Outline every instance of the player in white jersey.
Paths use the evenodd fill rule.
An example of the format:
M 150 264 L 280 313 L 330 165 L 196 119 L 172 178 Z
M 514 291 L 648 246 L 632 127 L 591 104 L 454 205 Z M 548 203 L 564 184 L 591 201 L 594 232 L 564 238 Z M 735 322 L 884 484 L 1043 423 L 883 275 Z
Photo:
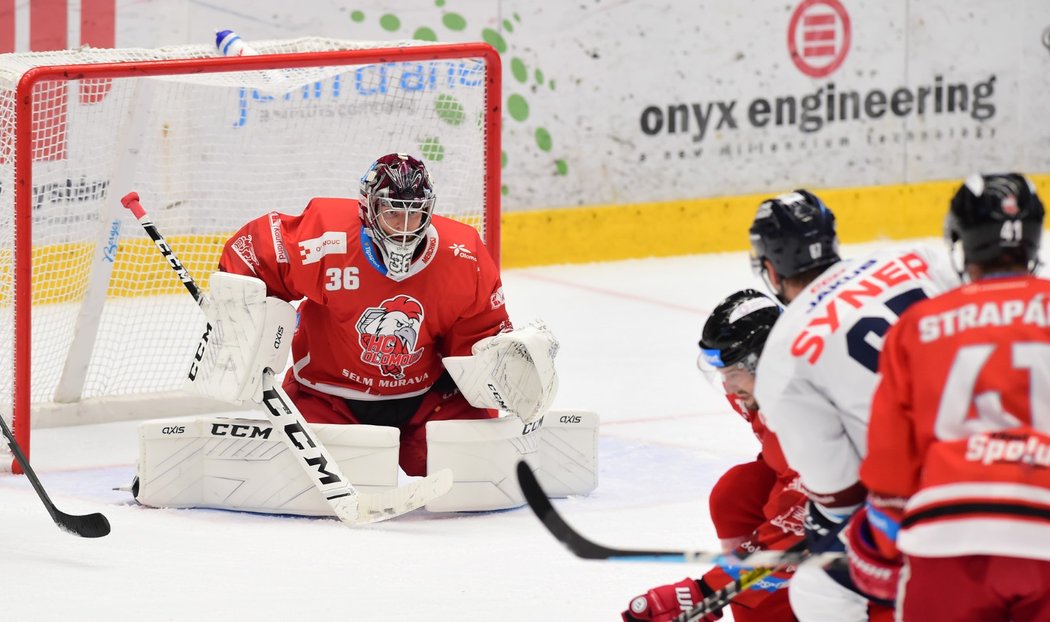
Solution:
M 859 465 L 866 452 L 867 425 L 882 338 L 901 313 L 914 302 L 938 294 L 958 284 L 958 278 L 946 259 L 921 246 L 885 249 L 857 259 L 840 260 L 834 214 L 811 192 L 798 190 L 761 203 L 750 231 L 753 268 L 787 307 L 770 334 L 756 373 L 756 398 L 762 405 L 767 424 L 778 436 L 789 465 L 798 472 L 809 499 L 807 523 L 813 541 L 832 530 L 864 502 L 866 492 L 859 480 Z M 825 569 L 807 564 L 793 577 L 790 595 L 793 610 L 801 622 L 865 621 L 890 616 L 889 602 L 870 605 L 867 598 L 855 591 L 844 563 Z

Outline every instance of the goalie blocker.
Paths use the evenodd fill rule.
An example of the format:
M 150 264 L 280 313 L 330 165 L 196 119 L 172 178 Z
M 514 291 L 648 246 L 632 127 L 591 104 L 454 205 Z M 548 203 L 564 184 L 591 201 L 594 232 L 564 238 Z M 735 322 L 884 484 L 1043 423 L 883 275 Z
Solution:
M 226 509 L 266 513 L 331 517 L 332 510 L 265 419 L 202 416 L 191 419 L 165 419 L 142 422 L 139 429 L 140 445 L 138 471 L 132 491 L 139 504 L 155 507 Z M 551 411 L 542 419 L 526 426 L 516 417 L 481 420 L 457 420 L 429 422 L 427 428 L 429 474 L 449 467 L 455 476 L 452 490 L 425 506 L 431 512 L 481 511 L 514 508 L 526 503 L 514 472 L 519 459 L 527 459 L 552 497 L 590 493 L 597 485 L 597 413 L 580 411 Z M 398 429 L 383 426 L 314 424 L 310 425 L 352 484 L 362 492 L 383 492 L 398 486 Z

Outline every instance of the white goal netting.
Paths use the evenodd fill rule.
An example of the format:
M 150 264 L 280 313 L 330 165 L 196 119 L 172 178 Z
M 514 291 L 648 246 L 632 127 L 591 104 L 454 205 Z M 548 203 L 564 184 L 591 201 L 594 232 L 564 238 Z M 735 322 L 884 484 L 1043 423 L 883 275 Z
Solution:
M 499 94 L 493 92 L 492 59 L 467 44 L 461 52 L 418 44 L 363 43 L 326 39 L 252 42 L 260 54 L 280 54 L 258 71 L 223 71 L 242 59 L 220 58 L 211 45 L 156 49 L 84 50 L 0 55 L 0 364 L 12 372 L 0 374 L 0 403 L 11 404 L 17 379 L 29 377 L 34 426 L 173 413 L 158 396 L 177 394 L 204 321 L 198 308 L 119 199 L 135 190 L 165 238 L 203 287 L 225 241 L 245 221 L 268 212 L 299 213 L 312 196 L 357 196 L 359 177 L 378 155 L 402 150 L 422 157 L 432 172 L 438 195 L 437 211 L 474 225 L 498 254 L 498 210 L 490 186 L 498 177 L 499 153 L 492 153 L 493 115 L 498 115 Z M 44 66 L 91 65 L 100 73 L 69 71 L 36 79 L 20 116 L 16 87 Z M 29 368 L 15 355 L 20 337 L 14 317 L 31 317 Z M 331 50 L 358 50 L 336 62 Z M 31 274 L 31 299 L 19 286 Z M 15 424 L 25 417 L 15 399 Z M 32 262 L 18 261 L 20 245 Z

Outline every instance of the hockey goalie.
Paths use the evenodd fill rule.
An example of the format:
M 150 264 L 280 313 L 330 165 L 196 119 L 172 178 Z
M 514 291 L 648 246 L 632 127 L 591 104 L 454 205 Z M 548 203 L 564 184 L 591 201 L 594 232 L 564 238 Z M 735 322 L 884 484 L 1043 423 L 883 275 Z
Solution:
M 597 415 L 586 412 L 547 413 L 559 387 L 554 362 L 559 342 L 541 321 L 513 329 L 506 308 L 499 270 L 474 228 L 434 213 L 437 196 L 424 162 L 407 154 L 388 154 L 375 161 L 360 179 L 360 198 L 313 198 L 300 215 L 269 214 L 248 222 L 226 242 L 205 308 L 210 327 L 194 356 L 187 382 L 191 391 L 250 408 L 261 401 L 267 370 L 284 371 L 283 389 L 349 479 L 361 491 L 396 488 L 400 469 L 409 477 L 451 469 L 455 479 L 450 491 L 426 505 L 430 511 L 474 511 L 515 507 L 524 503 L 513 469 L 524 458 L 556 495 L 587 494 L 596 486 Z M 325 515 L 331 512 L 264 418 L 233 418 L 212 417 L 152 421 L 142 424 L 136 499 L 146 505 L 168 507 L 211 507 L 286 514 Z

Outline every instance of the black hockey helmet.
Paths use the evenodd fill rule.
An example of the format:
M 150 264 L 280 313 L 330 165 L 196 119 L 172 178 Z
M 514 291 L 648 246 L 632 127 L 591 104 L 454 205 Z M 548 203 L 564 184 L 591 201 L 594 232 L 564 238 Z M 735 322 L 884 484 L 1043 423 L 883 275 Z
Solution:
M 1045 211 L 1032 182 L 1019 173 L 970 175 L 952 198 L 945 224 L 945 235 L 952 250 L 961 242 L 963 263 L 983 264 L 994 261 L 1006 254 L 1014 254 L 1019 262 L 1027 262 L 1029 269 L 1034 270 L 1037 264 Z
M 756 275 L 765 275 L 764 259 L 770 261 L 776 274 L 783 278 L 789 278 L 812 269 L 827 266 L 839 261 L 837 236 L 835 226 L 835 216 L 817 196 L 805 190 L 801 189 L 764 201 L 759 207 L 749 232 L 752 249 L 751 263 Z
M 769 297 L 753 289 L 745 289 L 732 294 L 719 303 L 705 322 L 700 341 L 700 360 L 697 364 L 703 369 L 722 369 L 738 365 L 753 374 L 767 338 L 781 311 L 780 306 Z

